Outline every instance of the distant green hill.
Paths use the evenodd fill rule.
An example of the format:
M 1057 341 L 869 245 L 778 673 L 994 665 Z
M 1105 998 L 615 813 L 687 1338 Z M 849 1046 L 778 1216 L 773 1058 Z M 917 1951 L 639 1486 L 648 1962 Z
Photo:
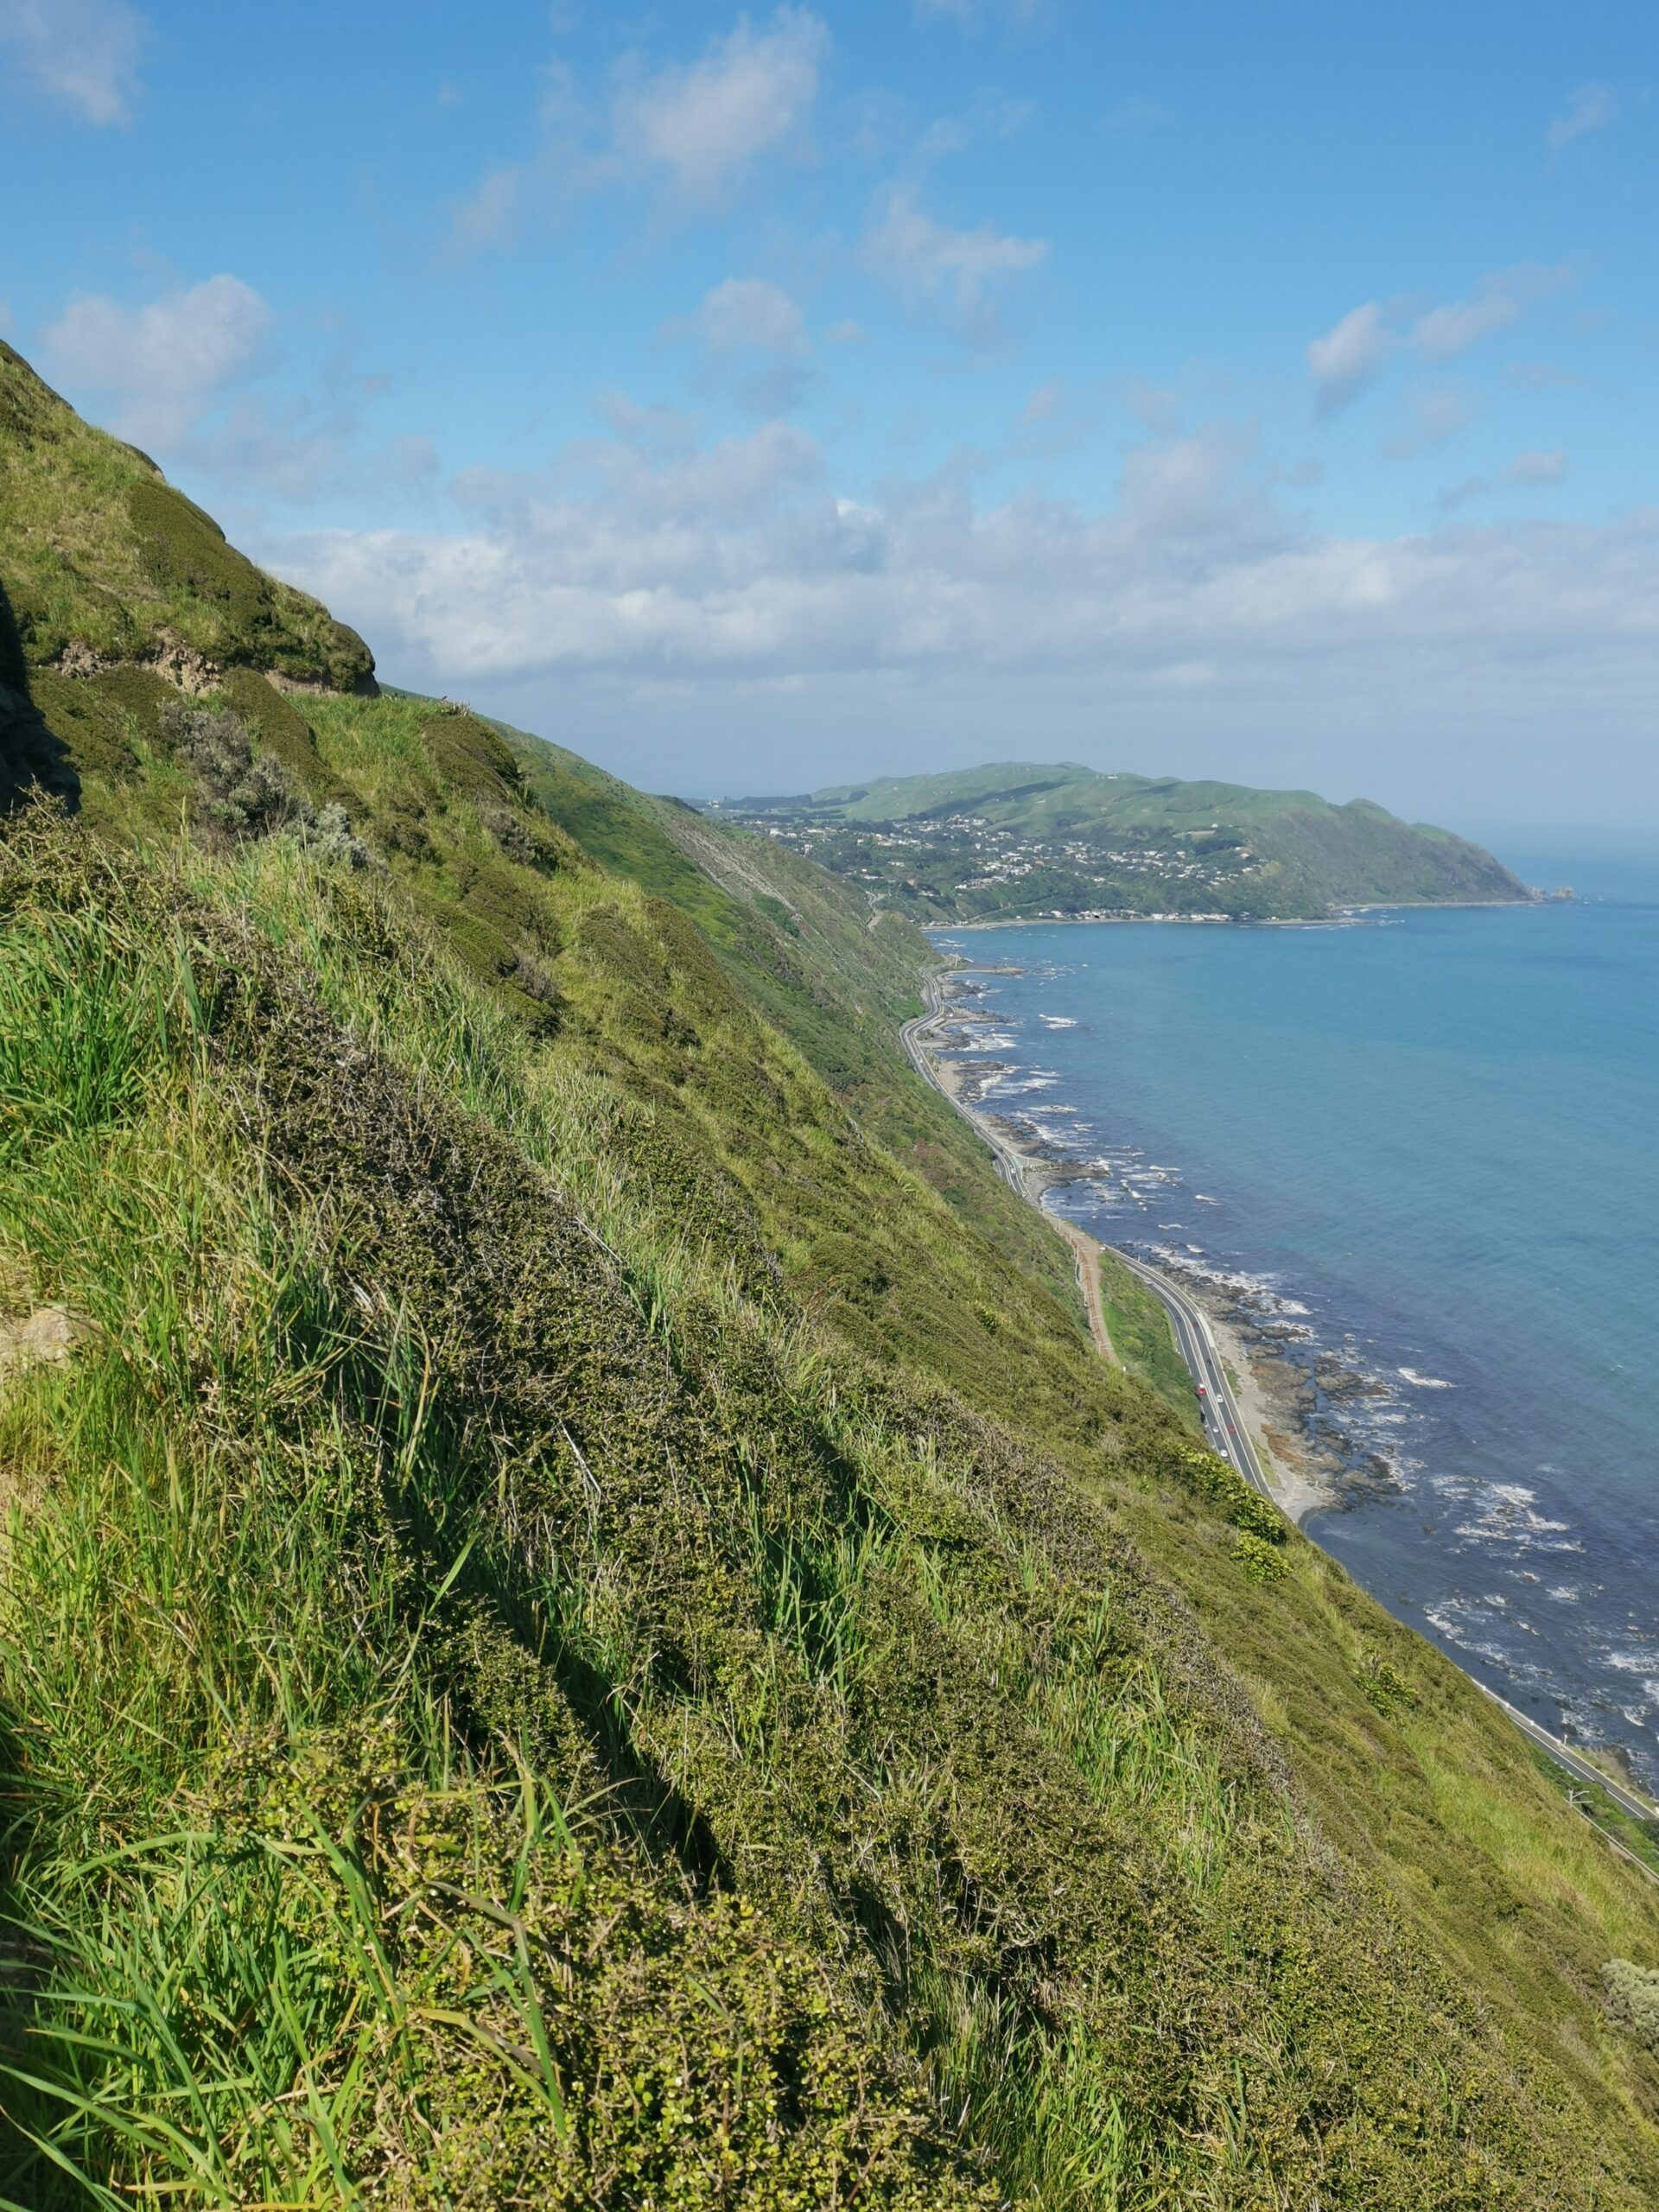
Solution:
M 885 779 L 788 798 L 725 800 L 710 811 L 764 828 L 826 867 L 860 883 L 872 899 L 926 923 L 1094 913 L 1218 913 L 1238 918 L 1318 916 L 1345 905 L 1528 899 L 1530 890 L 1485 850 L 1433 825 L 1408 824 L 1366 799 L 1336 806 L 1308 791 L 1262 791 L 1217 782 L 1103 773 L 1073 764 L 1003 763 L 944 774 Z
M 1659 1959 L 1659 1890 L 1611 1851 L 1491 1700 L 1205 1452 L 1109 1273 L 1113 1323 L 1168 1396 L 1095 1355 L 1065 1248 L 903 1057 L 896 1025 L 920 1008 L 918 934 L 775 838 L 633 791 L 575 754 L 442 701 L 369 690 L 366 648 L 218 539 L 159 583 L 148 468 L 0 353 L 0 2208 L 343 2206 L 392 2212 L 1643 2212 L 1659 2200 L 1659 2063 L 1606 1992 Z

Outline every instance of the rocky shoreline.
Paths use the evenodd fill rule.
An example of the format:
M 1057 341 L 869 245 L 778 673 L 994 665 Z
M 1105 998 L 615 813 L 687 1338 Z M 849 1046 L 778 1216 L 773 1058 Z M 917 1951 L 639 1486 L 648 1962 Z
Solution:
M 1248 1277 L 1221 1274 L 1152 1247 L 1149 1256 L 1202 1308 L 1213 1330 L 1266 1475 L 1283 1510 L 1299 1523 L 1313 1512 L 1347 1510 L 1370 1497 L 1397 1494 L 1403 1485 L 1386 1459 L 1353 1432 L 1351 1409 L 1391 1396 L 1388 1384 L 1346 1363 L 1268 1289 Z M 1093 1179 L 1096 1170 L 1026 1113 L 986 1103 L 1001 1081 L 1021 1071 L 1023 1062 L 995 1057 L 997 1018 L 983 1008 L 979 976 L 1023 972 L 1004 966 L 945 975 L 935 985 L 940 1016 L 928 1053 L 941 1084 L 991 1133 L 1005 1154 L 1018 1161 L 1025 1194 L 1039 1205 L 1048 1192 Z

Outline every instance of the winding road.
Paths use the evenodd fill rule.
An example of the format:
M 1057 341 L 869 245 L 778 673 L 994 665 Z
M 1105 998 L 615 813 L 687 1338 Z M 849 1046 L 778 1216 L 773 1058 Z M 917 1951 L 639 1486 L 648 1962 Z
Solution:
M 1097 1247 L 1112 1252 L 1163 1305 L 1198 1391 L 1207 1441 L 1266 1497 L 1274 1497 L 1241 1414 L 1206 1316 L 1181 1287 L 1163 1274 L 1115 1248 Z M 901 1025 L 900 1039 L 912 1066 L 989 1146 L 1001 1176 L 1020 1196 L 1043 1211 L 1022 1159 L 990 1121 L 965 1106 L 946 1086 L 932 1065 L 925 1043 L 944 1014 L 938 996 L 938 976 L 929 973 L 923 982 L 927 1011 Z M 1574 1777 L 1605 1791 L 1622 1812 L 1637 1821 L 1659 1822 L 1659 1807 L 1612 1777 L 1471 1675 L 1468 1677 L 1536 1745 Z M 1090 1271 L 1084 1247 L 1095 1245 L 1084 1231 L 1044 1211 L 1073 1246 L 1093 1334 L 1104 1356 L 1116 1359 L 1100 1310 L 1097 1271 Z M 1604 1830 L 1599 1830 L 1612 1848 L 1652 1880 L 1659 1880 L 1649 1866 Z

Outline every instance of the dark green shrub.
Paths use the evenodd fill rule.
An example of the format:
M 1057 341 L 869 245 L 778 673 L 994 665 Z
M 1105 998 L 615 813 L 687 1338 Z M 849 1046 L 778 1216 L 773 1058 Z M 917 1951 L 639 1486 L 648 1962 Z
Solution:
M 1188 1448 L 1176 1455 L 1175 1470 L 1182 1479 L 1213 1502 L 1233 1525 L 1265 1545 L 1282 1545 L 1286 1537 L 1286 1522 L 1274 1506 L 1253 1488 L 1236 1469 L 1212 1452 Z

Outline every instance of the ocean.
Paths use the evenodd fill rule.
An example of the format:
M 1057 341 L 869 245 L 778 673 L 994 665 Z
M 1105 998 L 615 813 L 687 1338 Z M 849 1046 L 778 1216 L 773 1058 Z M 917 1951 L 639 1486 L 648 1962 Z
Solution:
M 1315 1511 L 1303 1525 L 1389 1608 L 1552 1731 L 1624 1748 L 1649 1789 L 1659 1789 L 1659 893 L 1627 895 L 1537 908 L 1390 912 L 1344 925 L 1262 929 L 1166 925 L 1042 925 L 936 935 L 970 963 L 1020 971 L 983 976 L 976 1047 L 985 1110 L 1014 1117 L 1065 1164 L 1048 1202 L 1107 1242 L 1233 1288 L 1300 1372 L 1309 1431 L 1350 1473 L 1340 1510 Z

